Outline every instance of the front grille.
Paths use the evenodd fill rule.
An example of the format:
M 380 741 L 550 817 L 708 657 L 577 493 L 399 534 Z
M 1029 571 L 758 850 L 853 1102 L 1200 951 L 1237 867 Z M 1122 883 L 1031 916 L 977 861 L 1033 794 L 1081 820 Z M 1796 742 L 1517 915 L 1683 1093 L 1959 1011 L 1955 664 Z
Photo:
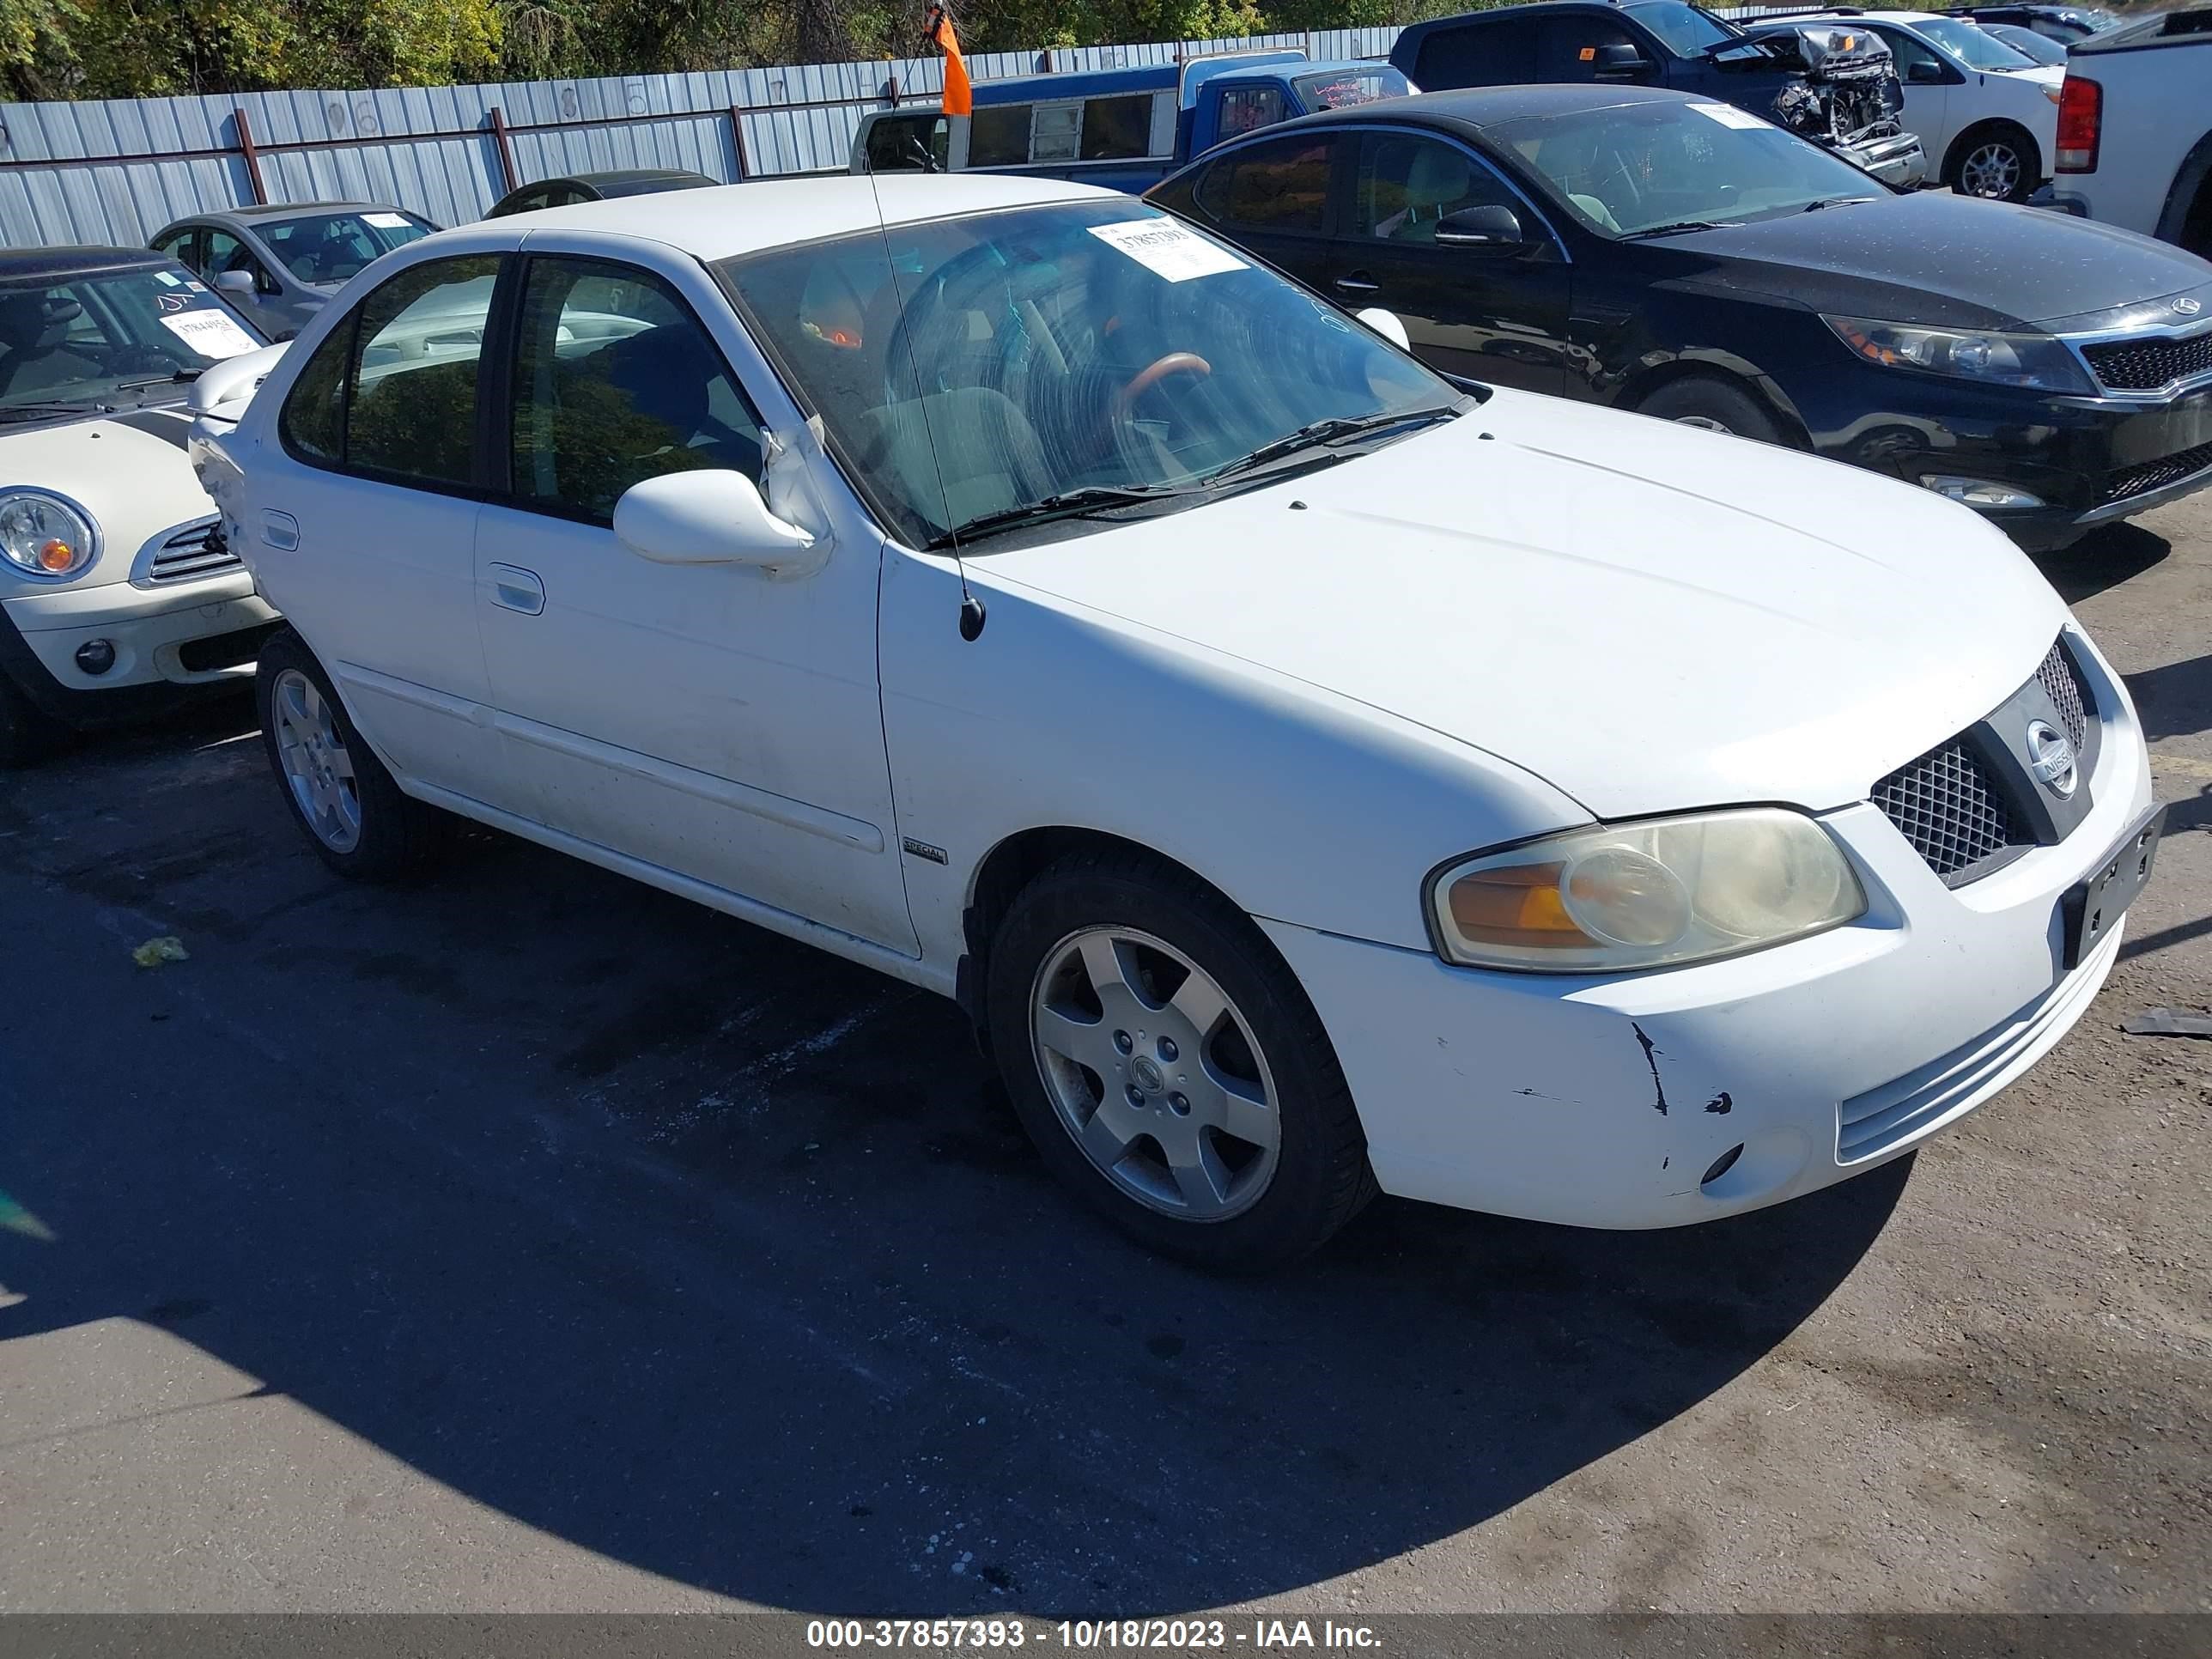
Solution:
M 173 534 L 156 550 L 148 571 L 147 580 L 155 584 L 164 584 L 194 580 L 221 574 L 242 567 L 242 562 L 223 537 L 219 520 L 210 520 Z
M 2062 644 L 2055 643 L 2037 672 L 2038 679 L 2057 708 L 2069 740 L 2078 753 L 2085 748 L 2088 733 L 2088 710 L 2090 702 L 2069 656 Z
M 2122 340 L 2083 346 L 2082 353 L 2102 386 L 2112 391 L 2156 391 L 2171 383 L 2212 372 L 2212 329 L 2182 338 L 2154 337 L 2136 340 Z
M 1871 798 L 1939 877 L 1948 878 L 2027 840 L 2016 832 L 2004 802 L 1979 761 L 1961 741 L 1955 739 L 1897 770 L 1875 786 Z
M 2172 454 L 2158 460 L 2107 476 L 2103 497 L 2109 504 L 2169 486 L 2212 465 L 2212 442 Z

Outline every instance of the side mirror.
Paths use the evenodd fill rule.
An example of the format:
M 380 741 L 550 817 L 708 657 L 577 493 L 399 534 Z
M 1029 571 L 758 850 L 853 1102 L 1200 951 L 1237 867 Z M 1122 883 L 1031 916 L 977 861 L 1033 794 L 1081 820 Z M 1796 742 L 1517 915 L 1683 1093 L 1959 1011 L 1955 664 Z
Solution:
M 1911 84 L 1942 84 L 1945 80 L 1944 73 L 1939 64 L 1923 60 L 1915 60 L 1906 66 L 1905 80 Z
M 214 286 L 217 290 L 228 294 L 251 296 L 256 292 L 256 281 L 252 273 L 245 270 L 225 270 L 214 278 Z
M 1437 245 L 1500 252 L 1517 252 L 1528 246 L 1518 216 L 1510 209 L 1497 204 L 1455 210 L 1436 222 L 1433 241 Z
M 675 565 L 735 564 L 772 569 L 805 563 L 817 540 L 809 532 L 771 515 L 754 481 L 733 470 L 712 469 L 672 472 L 642 481 L 624 493 L 616 504 L 612 527 L 617 538 L 633 553 L 654 562 Z
M 1607 81 L 1638 80 L 1650 72 L 1654 66 L 1634 44 L 1623 42 L 1596 47 L 1594 63 L 1595 78 Z
M 1368 307 L 1355 313 L 1354 319 L 1381 337 L 1389 341 L 1401 349 L 1410 353 L 1412 349 L 1408 334 L 1402 321 L 1395 313 L 1382 307 Z

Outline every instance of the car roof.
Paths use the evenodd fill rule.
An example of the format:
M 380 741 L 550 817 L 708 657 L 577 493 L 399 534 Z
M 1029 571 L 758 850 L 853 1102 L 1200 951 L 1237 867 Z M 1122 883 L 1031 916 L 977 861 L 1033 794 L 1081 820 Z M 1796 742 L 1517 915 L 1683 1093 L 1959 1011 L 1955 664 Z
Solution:
M 168 267 L 175 263 L 169 256 L 143 248 L 135 249 L 96 246 L 58 246 L 22 250 L 0 250 L 0 282 L 41 277 L 54 277 L 130 269 Z
M 1523 118 L 1611 108 L 1668 103 L 1712 102 L 1717 100 L 1667 89 L 1601 83 L 1514 85 L 1443 90 L 1371 104 L 1348 106 L 1299 118 L 1293 121 L 1255 131 L 1271 135 L 1294 127 L 1385 120 L 1469 130 Z
M 447 232 L 414 245 L 448 246 L 463 239 L 485 246 L 510 245 L 522 237 L 556 228 L 610 233 L 661 242 L 708 261 L 873 229 L 881 222 L 902 224 L 1056 202 L 1099 199 L 1135 201 L 1120 192 L 1060 180 L 989 174 L 814 174 L 661 194 L 622 197 L 488 220 Z

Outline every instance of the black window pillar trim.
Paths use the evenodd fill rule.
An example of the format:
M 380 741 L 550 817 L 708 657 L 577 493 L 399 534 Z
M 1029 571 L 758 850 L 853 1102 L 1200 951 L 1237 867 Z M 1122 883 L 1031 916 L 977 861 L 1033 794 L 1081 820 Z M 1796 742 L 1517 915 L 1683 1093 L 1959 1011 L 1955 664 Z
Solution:
M 503 254 L 484 331 L 477 404 L 473 477 L 479 490 L 494 500 L 512 495 L 512 431 L 514 365 L 519 344 L 521 301 L 532 255 L 515 250 Z

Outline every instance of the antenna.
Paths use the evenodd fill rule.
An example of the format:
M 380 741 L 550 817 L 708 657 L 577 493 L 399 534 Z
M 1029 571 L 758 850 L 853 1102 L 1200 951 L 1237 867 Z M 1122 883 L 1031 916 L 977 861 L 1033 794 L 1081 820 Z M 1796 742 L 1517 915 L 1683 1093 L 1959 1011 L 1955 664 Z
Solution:
M 969 587 L 957 536 L 951 525 L 953 515 L 942 465 L 929 418 L 911 331 L 905 325 L 906 295 L 899 287 L 899 275 L 888 234 L 888 227 L 872 164 L 867 169 L 888 280 L 892 283 L 901 317 L 893 331 L 903 341 L 911 379 L 916 392 L 916 410 L 930 451 L 933 470 L 945 512 L 950 544 L 962 595 L 957 626 L 962 640 L 973 643 L 982 632 L 987 615 L 984 605 Z M 928 32 L 924 39 L 934 40 L 940 21 L 951 27 L 939 3 L 930 7 Z

